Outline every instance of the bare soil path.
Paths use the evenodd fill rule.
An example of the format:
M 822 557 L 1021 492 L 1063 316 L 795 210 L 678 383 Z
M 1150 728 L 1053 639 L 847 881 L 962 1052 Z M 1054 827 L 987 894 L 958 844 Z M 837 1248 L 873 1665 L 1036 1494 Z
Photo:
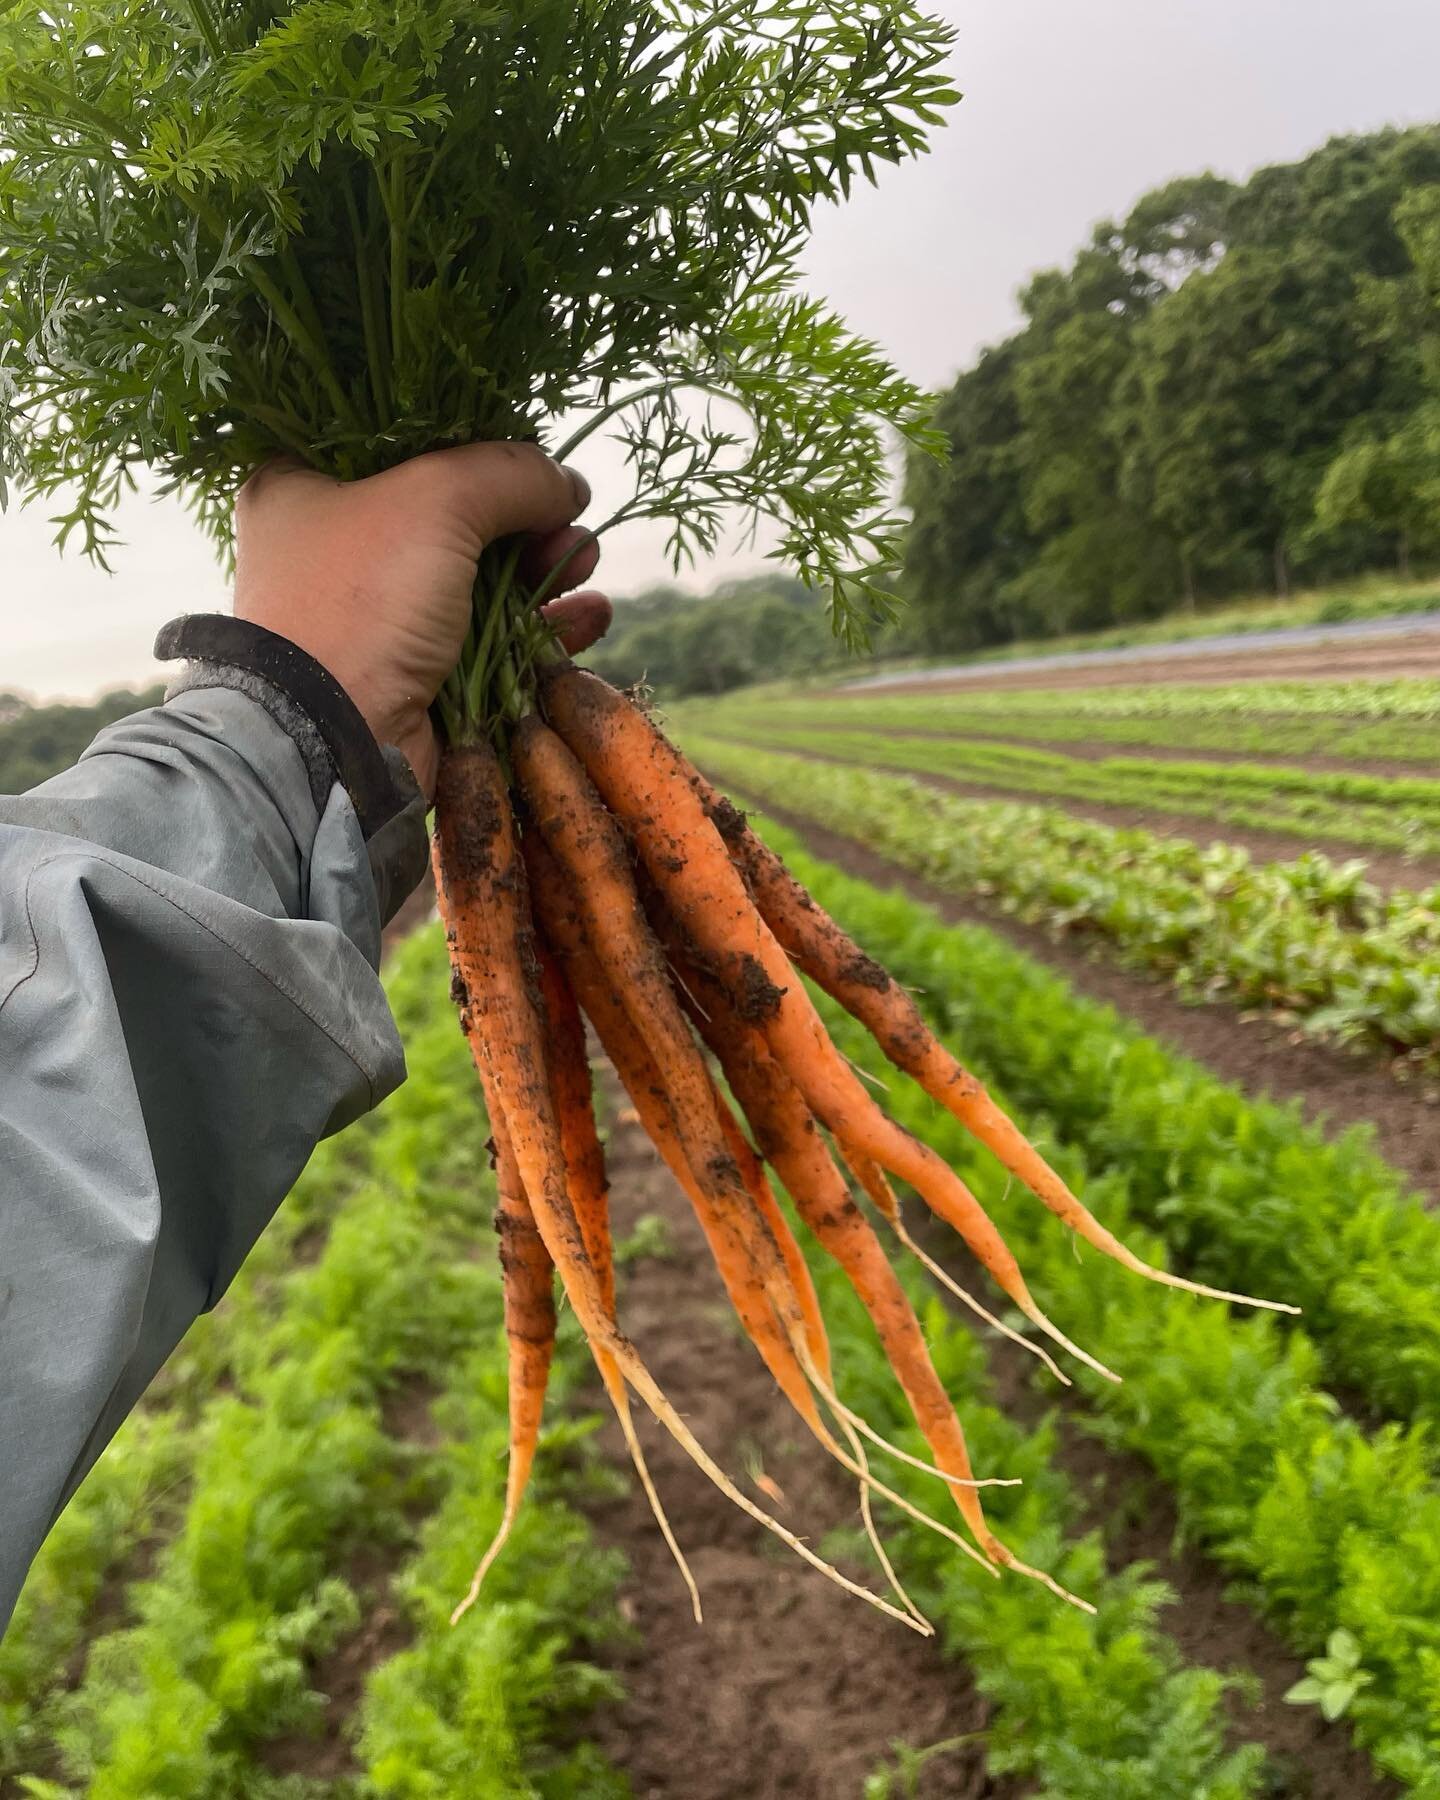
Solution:
M 920 1748 L 985 1730 L 989 1711 L 963 1664 L 945 1661 L 935 1646 L 874 1612 L 812 1572 L 726 1501 L 664 1435 L 642 1425 L 648 1458 L 701 1590 L 707 1622 L 695 1625 L 684 1588 L 637 1487 L 591 1515 L 600 1541 L 621 1548 L 632 1564 L 621 1603 L 639 1638 L 616 1662 L 629 1698 L 586 1726 L 627 1774 L 639 1800 L 859 1800 L 864 1779 L 886 1760 L 895 1739 Z M 621 1275 L 624 1320 L 660 1383 L 698 1433 L 734 1472 L 762 1470 L 784 1495 L 783 1518 L 812 1541 L 855 1516 L 854 1491 L 805 1432 L 738 1331 L 689 1205 L 628 1113 L 619 1106 L 607 1149 L 617 1241 L 649 1213 L 663 1219 L 672 1257 L 642 1260 Z M 981 1747 L 971 1743 L 928 1762 L 918 1792 L 926 1800 L 1010 1800 L 1024 1789 L 988 1774 Z M 612 1423 L 601 1441 L 615 1467 L 627 1466 L 621 1437 Z

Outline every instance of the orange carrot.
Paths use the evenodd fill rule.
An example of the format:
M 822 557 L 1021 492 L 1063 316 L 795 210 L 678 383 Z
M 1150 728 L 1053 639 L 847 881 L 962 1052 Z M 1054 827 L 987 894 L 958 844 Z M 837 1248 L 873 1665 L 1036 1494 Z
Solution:
M 596 1126 L 590 1070 L 583 1019 L 562 965 L 537 931 L 536 941 L 541 991 L 548 1029 L 551 1071 L 571 1202 L 600 1288 L 602 1302 L 612 1320 L 615 1315 L 615 1281 L 604 1152 Z
M 479 744 L 448 750 L 441 762 L 436 801 L 436 867 L 457 1003 L 493 1112 L 503 1118 L 535 1220 L 605 1380 L 638 1466 L 638 1442 L 617 1373 L 631 1386 L 695 1464 L 738 1507 L 836 1584 L 912 1629 L 923 1629 L 912 1616 L 842 1574 L 735 1485 L 676 1412 L 634 1349 L 605 1312 L 600 1286 L 566 1192 L 564 1153 L 546 1062 L 543 1010 L 536 989 L 534 953 L 524 875 L 503 772 L 491 747 Z M 689 1583 L 698 1618 L 698 1595 L 662 1516 L 656 1513 Z
M 473 1576 L 469 1591 L 450 1616 L 453 1625 L 475 1601 L 489 1569 L 512 1530 L 532 1466 L 539 1435 L 556 1334 L 556 1312 L 553 1287 L 554 1265 L 537 1229 L 503 1121 L 498 1114 L 491 1118 L 497 1188 L 495 1223 L 499 1243 L 508 1362 L 509 1461 L 502 1522 Z
M 743 1294 L 751 1311 L 762 1292 L 788 1333 L 804 1332 L 804 1321 L 776 1245 L 759 1220 L 721 1126 L 715 1091 L 673 989 L 668 968 L 641 907 L 624 839 L 570 750 L 538 717 L 530 716 L 518 725 L 510 745 L 516 777 L 531 823 L 568 885 L 592 952 L 637 1031 L 642 1035 L 669 1102 L 670 1117 L 703 1204 L 702 1223 L 732 1295 Z
M 546 669 L 542 689 L 546 712 L 614 813 L 623 817 L 650 875 L 747 1021 L 759 1027 L 817 1118 L 917 1189 L 936 1213 L 952 1225 L 1012 1301 L 1046 1333 L 1107 1377 L 1117 1379 L 1063 1335 L 1033 1300 L 1011 1252 L 973 1194 L 935 1152 L 888 1119 L 832 1044 L 791 964 L 759 914 L 687 775 L 681 757 L 639 710 L 607 684 L 565 663 Z
M 675 1120 L 669 1089 L 647 1036 L 635 1023 L 600 963 L 585 929 L 582 903 L 543 840 L 528 832 L 523 845 L 535 906 L 548 938 L 563 961 L 571 984 L 650 1139 L 691 1202 L 736 1313 L 780 1389 L 817 1436 L 827 1436 L 811 1390 L 788 1337 L 774 1317 L 749 1255 L 737 1259 L 730 1246 L 744 1228 L 743 1214 L 734 1208 L 724 1224 L 694 1171 Z M 713 1106 L 718 1098 L 702 1065 L 700 1070 Z
M 752 831 L 741 811 L 691 768 L 692 785 L 750 887 L 758 910 L 796 966 L 864 1025 L 888 1059 L 942 1105 L 1058 1218 L 1099 1251 L 1148 1279 L 1205 1296 L 1294 1313 L 1301 1309 L 1204 1286 L 1144 1262 L 1100 1223 L 969 1071 L 934 1037 L 910 994 L 853 940 L 793 876 L 779 856 Z

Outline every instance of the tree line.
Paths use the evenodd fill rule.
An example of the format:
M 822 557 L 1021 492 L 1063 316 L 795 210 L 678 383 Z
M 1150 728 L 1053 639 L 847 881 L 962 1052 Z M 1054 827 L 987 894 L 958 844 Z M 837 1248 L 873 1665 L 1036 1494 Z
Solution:
M 163 686 L 141 690 L 117 689 L 86 706 L 60 702 L 38 705 L 18 694 L 0 690 L 0 794 L 21 794 L 74 764 L 101 728 L 148 706 L 158 704 L 163 694 Z
M 1021 293 L 1022 328 L 979 358 L 938 402 L 936 421 L 952 444 L 949 463 L 910 459 L 905 498 L 912 513 L 903 582 L 910 608 L 905 635 L 926 649 L 961 649 L 1142 618 L 1209 597 L 1317 582 L 1440 555 L 1440 126 L 1334 139 L 1301 162 L 1264 168 L 1241 184 L 1209 174 L 1175 180 L 1145 195 L 1122 222 L 1104 221 L 1068 267 L 1039 273 Z

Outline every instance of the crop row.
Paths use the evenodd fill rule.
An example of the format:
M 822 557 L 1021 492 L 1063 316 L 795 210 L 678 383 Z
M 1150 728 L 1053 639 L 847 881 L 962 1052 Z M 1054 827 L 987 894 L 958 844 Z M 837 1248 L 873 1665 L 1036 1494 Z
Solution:
M 980 1340 L 924 1288 L 913 1267 L 899 1271 L 921 1314 L 938 1372 L 959 1408 L 978 1472 L 1021 1478 L 1021 1488 L 990 1490 L 986 1508 L 996 1528 L 1020 1556 L 1045 1569 L 1098 1606 L 1095 1618 L 1066 1606 L 1039 1584 L 1012 1575 L 996 1583 L 937 1535 L 895 1514 L 881 1521 L 906 1587 L 935 1624 L 944 1648 L 966 1655 L 978 1686 L 996 1708 L 987 1733 L 986 1758 L 991 1769 L 1038 1780 L 1041 1792 L 1071 1800 L 1244 1800 L 1269 1792 L 1263 1752 L 1253 1743 L 1227 1748 L 1224 1674 L 1183 1664 L 1155 1616 L 1168 1591 L 1140 1567 L 1109 1574 L 1099 1533 L 1074 1536 L 1080 1500 L 1055 1463 L 1056 1439 L 1050 1423 L 1025 1432 L 995 1408 Z M 875 1426 L 913 1454 L 928 1454 L 906 1411 L 883 1353 L 850 1287 L 836 1266 L 818 1254 L 812 1260 L 841 1384 Z M 893 1464 L 884 1474 L 918 1506 L 933 1512 L 944 1506 L 943 1490 L 927 1475 Z
M 1022 793 L 1179 813 L 1247 828 L 1282 832 L 1307 838 L 1326 837 L 1422 856 L 1440 854 L 1440 781 L 1315 771 L 1277 764 L 1211 763 L 1120 756 L 1092 761 L 1020 745 L 980 740 L 911 737 L 843 730 L 788 729 L 761 725 L 743 734 L 766 747 L 795 750 L 838 761 L 928 774 Z
M 686 739 L 712 768 L 782 806 L 847 821 L 850 831 L 900 864 L 957 893 L 993 894 L 1022 918 L 1103 936 L 1132 961 L 1171 974 L 1183 991 L 1227 995 L 1242 1003 L 1279 1009 L 1320 1033 L 1433 1059 L 1440 1051 L 1440 912 L 1435 893 L 1382 893 L 1364 879 L 1363 864 L 1337 865 L 1315 852 L 1288 863 L 1255 864 L 1238 845 L 1200 843 L 1081 819 L 1055 808 L 963 799 L 906 778 L 752 749 L 693 735 Z
M 1246 1317 L 1151 1285 L 1077 1247 L 1027 1196 L 1004 1192 L 992 1207 L 1052 1317 L 1126 1376 L 1120 1387 L 1079 1376 L 1096 1428 L 1109 1442 L 1144 1455 L 1175 1493 L 1181 1530 L 1242 1580 L 1299 1652 L 1315 1654 L 1338 1625 L 1355 1633 L 1371 1683 L 1352 1703 L 1352 1729 L 1380 1766 L 1425 1800 L 1440 1796 L 1440 1500 L 1432 1478 L 1430 1431 L 1390 1425 L 1369 1436 L 1316 1386 L 1326 1369 L 1317 1342 L 1263 1314 Z M 1282 1240 L 1305 1199 L 1325 1190 L 1339 1166 L 1375 1164 L 1363 1143 L 1328 1147 L 1280 1108 L 1249 1104 L 1073 996 L 1053 977 L 979 929 L 946 929 L 930 911 L 799 856 L 789 835 L 767 830 L 825 906 L 844 917 L 864 945 L 918 991 L 945 1039 L 995 1081 L 1033 1136 L 1055 1119 L 1057 1164 L 1106 1223 L 1153 1257 L 1165 1254 L 1153 1226 L 1183 1265 L 1235 1285 L 1249 1275 L 1259 1214 L 1273 1264 L 1293 1262 L 1296 1245 Z M 892 1080 L 887 1104 L 901 1122 L 921 1131 L 963 1175 L 997 1188 L 967 1134 L 909 1085 Z M 1404 1279 L 1390 1263 L 1378 1282 L 1354 1235 L 1342 1283 L 1379 1318 Z M 892 1075 L 863 1032 L 826 1001 L 826 1019 L 843 1050 L 874 1075 Z M 1052 1110 L 1046 1092 L 1023 1094 L 988 1049 L 1006 1044 L 1010 1067 L 1062 1074 Z M 1370 1253 L 1388 1258 L 1386 1220 L 1378 1203 L 1369 1207 Z M 1339 1187 L 1330 1199 L 1330 1218 L 1343 1230 L 1354 1191 Z M 1415 1214 L 1392 1198 L 1397 1225 L 1416 1231 Z
M 1396 719 L 1440 722 L 1440 687 L 1432 678 L 1404 677 L 1391 679 L 1248 681 L 1216 684 L 1182 683 L 1119 685 L 1065 691 L 1062 704 L 1067 712 L 1091 718 L 1124 718 L 1165 719 L 1244 716 L 1291 717 L 1323 716 L 1358 721 Z M 1054 689 L 1045 689 L 1038 674 L 1034 688 L 965 690 L 930 696 L 917 691 L 893 698 L 901 704 L 924 698 L 925 704 L 951 704 L 965 711 L 989 711 L 1002 715 L 1053 710 L 1058 700 Z M 845 702 L 865 696 L 864 689 L 851 689 Z
M 1148 1223 L 1161 1226 L 1189 1266 L 1214 1285 L 1282 1296 L 1304 1306 L 1308 1329 L 1323 1350 L 1328 1378 L 1358 1390 L 1377 1411 L 1440 1431 L 1440 1220 L 1407 1191 L 1401 1178 L 1356 1131 L 1330 1143 L 1292 1108 L 1246 1099 L 1201 1069 L 1173 1056 L 1110 1011 L 1076 997 L 1056 978 L 1012 955 L 1004 1005 L 975 995 L 963 1015 L 948 1013 L 969 1057 L 985 1065 L 1027 1111 L 1044 1116 L 1099 1169 L 1114 1164 L 1129 1170 L 1131 1200 Z M 979 828 L 967 814 L 922 810 L 906 821 L 895 781 L 848 771 L 813 769 L 791 758 L 744 755 L 719 761 L 706 740 L 686 744 L 721 781 L 728 776 L 747 793 L 822 819 L 844 819 L 847 829 L 881 852 L 928 868 L 946 884 L 950 858 L 963 859 Z M 1049 1033 L 1009 1029 L 1010 1001 L 1034 1014 L 1050 1008 L 1057 1022 Z M 919 990 L 936 991 L 925 968 L 913 968 L 903 948 L 887 947 L 886 962 L 907 957 L 903 979 Z M 1004 960 L 987 947 L 987 958 L 998 970 Z
M 586 1746 L 551 1752 L 557 1719 L 608 1686 L 579 1652 L 610 1624 L 615 1567 L 596 1551 L 581 1520 L 546 1481 L 491 1584 L 485 1613 L 453 1632 L 447 1616 L 497 1518 L 506 1432 L 499 1278 L 491 1256 L 472 1254 L 487 1233 L 492 1188 L 485 1170 L 484 1127 L 459 1036 L 431 993 L 445 994 L 443 946 L 433 934 L 406 947 L 390 988 L 406 1037 L 411 1080 L 348 1151 L 360 1160 L 317 1259 L 286 1277 L 284 1303 L 229 1343 L 226 1391 L 199 1412 L 182 1516 L 150 1573 L 128 1585 L 126 1622 L 92 1641 L 78 1687 L 46 1709 L 53 1750 L 19 1782 L 40 1800 L 81 1791 L 95 1800 L 291 1795 L 304 1790 L 267 1767 L 263 1747 L 276 1737 L 313 1731 L 323 1711 L 308 1671 L 380 1602 L 377 1571 L 394 1564 L 391 1598 L 408 1644 L 371 1672 L 354 1721 L 356 1775 L 373 1795 L 619 1793 L 615 1779 Z M 404 1441 L 386 1428 L 382 1406 L 403 1384 L 427 1396 L 441 1446 Z M 570 1332 L 560 1347 L 560 1389 L 571 1383 L 584 1360 Z M 64 1581 L 46 1554 L 36 1578 L 45 1586 Z M 548 1440 L 562 1449 L 583 1429 L 570 1423 Z
M 773 726 L 792 728 L 896 730 L 983 738 L 1028 739 L 1059 743 L 1102 743 L 1287 758 L 1324 757 L 1440 763 L 1440 725 L 1428 719 L 1362 720 L 1328 713 L 1267 715 L 1250 710 L 1170 714 L 1158 702 L 1170 689 L 1156 688 L 1157 706 L 1114 715 L 1073 704 L 1084 695 L 1053 692 L 880 696 L 850 695 L 842 701 L 774 697 L 757 703 L 742 696 L 709 709 L 694 707 L 694 716 L 701 721 L 709 714 L 721 729 L 766 730 Z M 976 703 L 1006 701 L 1003 706 Z

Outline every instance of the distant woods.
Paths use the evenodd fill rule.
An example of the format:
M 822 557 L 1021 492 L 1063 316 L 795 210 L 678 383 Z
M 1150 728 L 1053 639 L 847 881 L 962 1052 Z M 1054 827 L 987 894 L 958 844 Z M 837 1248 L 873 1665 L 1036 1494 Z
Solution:
M 627 688 L 643 682 L 669 698 L 720 693 L 758 681 L 805 674 L 845 658 L 826 624 L 821 598 L 779 570 L 722 584 L 702 597 L 663 585 L 618 605 L 610 633 L 583 660 L 613 683 Z
M 1068 268 L 1038 274 L 1021 294 L 1024 328 L 980 357 L 940 401 L 936 418 L 953 446 L 948 465 L 911 458 L 905 496 L 913 514 L 903 584 L 910 608 L 903 634 L 921 649 L 957 650 L 1138 619 L 1214 596 L 1323 581 L 1440 557 L 1440 126 L 1332 141 L 1300 163 L 1262 169 L 1241 186 L 1209 174 L 1177 180 L 1145 196 L 1122 223 L 1102 223 Z
M 0 794 L 21 794 L 74 763 L 101 728 L 162 699 L 162 686 L 143 691 L 115 690 L 90 705 L 54 704 L 36 705 L 13 693 L 0 691 Z

